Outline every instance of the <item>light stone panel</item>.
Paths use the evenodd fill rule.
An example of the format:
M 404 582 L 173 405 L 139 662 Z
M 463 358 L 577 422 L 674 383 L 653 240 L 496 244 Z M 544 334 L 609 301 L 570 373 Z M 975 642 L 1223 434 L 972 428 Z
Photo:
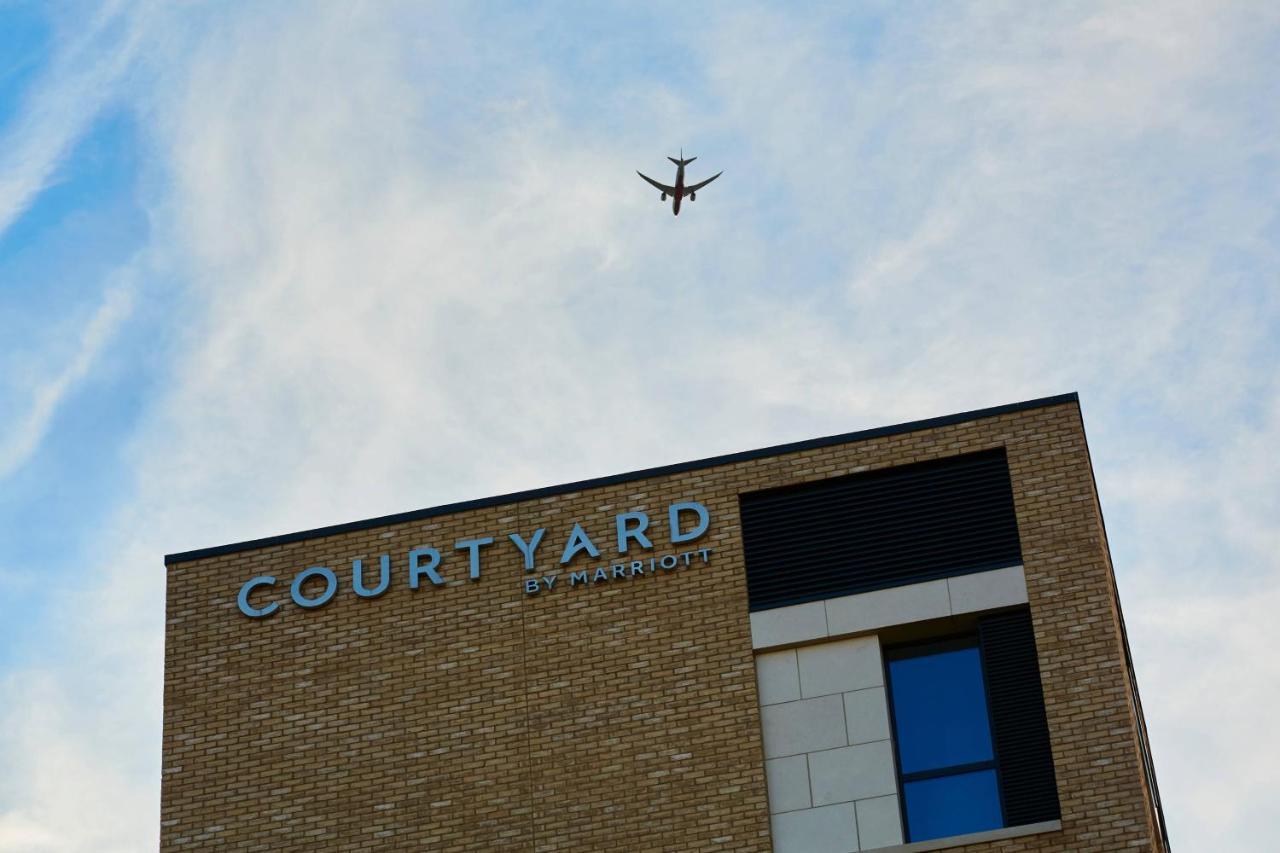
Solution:
M 1027 591 L 1024 570 L 1020 565 L 1008 568 L 954 577 L 947 580 L 953 614 L 971 613 L 1019 605 L 1027 602 Z
M 808 808 L 812 805 L 806 754 L 766 760 L 767 791 L 771 814 Z
M 882 661 L 878 636 L 840 639 L 756 655 L 763 727 L 769 807 L 775 850 L 860 850 L 859 830 L 880 847 L 901 836 Z M 858 808 L 864 801 L 868 827 L 858 830 Z M 844 729 L 836 733 L 833 725 L 839 719 Z M 841 818 L 852 808 L 853 821 Z
M 842 695 L 832 695 L 761 707 L 764 752 L 767 759 L 834 748 L 848 743 Z
M 1028 602 L 1025 571 L 1021 565 L 983 572 L 760 611 L 750 614 L 753 648 L 757 650 L 795 645 L 871 632 L 885 627 L 1024 604 Z
M 757 655 L 755 660 L 760 701 L 761 705 L 767 705 L 796 700 L 801 698 L 799 675 L 796 650 L 784 650 Z
M 828 632 L 834 634 L 854 633 L 937 618 L 951 616 L 947 580 L 938 580 L 825 600 Z
M 824 643 L 801 648 L 797 650 L 801 695 L 806 698 L 845 692 L 884 684 L 878 638 L 872 636 Z
M 892 750 L 888 740 L 817 752 L 809 755 L 810 778 L 813 801 L 816 806 L 882 796 L 897 792 Z
M 860 800 L 856 804 L 856 810 L 860 847 L 864 850 L 870 850 L 902 844 L 903 839 L 897 794 L 889 796 Z
M 889 722 L 886 691 L 882 686 L 844 693 L 845 712 L 848 741 L 851 745 L 890 739 L 891 735 Z
M 849 853 L 857 850 L 857 821 L 854 803 L 843 803 L 824 807 L 773 815 L 771 819 L 774 853 Z
M 826 636 L 827 632 L 825 606 L 821 601 L 755 612 L 749 615 L 753 648 L 764 648 L 804 642 Z

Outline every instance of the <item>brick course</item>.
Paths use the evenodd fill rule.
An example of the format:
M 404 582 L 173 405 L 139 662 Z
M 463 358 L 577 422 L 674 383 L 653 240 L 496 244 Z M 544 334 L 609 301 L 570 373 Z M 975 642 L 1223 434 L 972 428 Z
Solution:
M 1102 851 L 1161 848 L 1141 768 L 1110 565 L 1078 405 L 1059 402 L 1014 412 L 377 527 L 172 563 L 168 570 L 161 850 L 172 851 L 231 846 L 246 850 L 367 849 L 569 851 L 768 851 L 769 820 L 737 501 L 743 492 L 1004 446 L 1008 455 L 1062 808 L 1062 831 L 965 847 L 973 851 Z M 522 558 L 505 534 L 548 528 L 537 554 L 538 575 L 554 574 L 569 528 L 578 520 L 602 550 L 601 560 L 579 555 L 570 569 L 594 568 L 613 556 L 615 512 L 648 511 L 656 554 L 686 547 L 666 545 L 666 506 L 680 500 L 699 500 L 711 510 L 711 529 L 691 547 L 714 547 L 710 564 L 576 588 L 525 595 Z M 332 567 L 342 587 L 321 609 L 304 610 L 287 601 L 287 582 L 311 564 Z M 275 575 L 281 608 L 269 618 L 248 620 L 236 610 L 238 587 L 254 575 Z M 407 551 L 427 544 L 440 549 L 447 586 L 407 589 Z M 352 558 L 363 559 L 367 586 L 376 581 L 383 553 L 392 556 L 391 590 L 377 599 L 358 599 L 350 590 Z M 492 535 L 478 582 L 467 579 L 465 552 L 453 552 L 455 540 Z

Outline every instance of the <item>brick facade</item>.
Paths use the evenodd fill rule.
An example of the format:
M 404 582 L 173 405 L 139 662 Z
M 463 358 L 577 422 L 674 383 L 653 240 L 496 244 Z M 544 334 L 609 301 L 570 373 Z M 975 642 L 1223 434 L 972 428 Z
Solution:
M 558 851 L 770 850 L 770 828 L 737 499 L 742 492 L 1003 446 L 1007 449 L 1062 809 L 1061 831 L 969 846 L 966 850 L 1108 851 L 1162 847 L 1142 771 L 1113 579 L 1079 409 L 1071 398 L 1014 410 L 717 464 L 208 556 L 169 558 L 168 578 L 161 850 L 172 851 L 230 845 L 245 850 L 377 849 Z M 634 509 L 649 512 L 656 555 L 689 547 L 714 549 L 708 564 L 568 589 L 565 573 L 551 591 L 527 596 L 522 557 L 506 536 L 546 527 L 535 574 L 554 575 L 571 524 L 579 521 L 603 552 L 598 560 L 579 554 L 569 569 L 595 568 L 614 556 L 614 515 Z M 324 607 L 306 611 L 288 602 L 288 581 L 312 564 L 330 566 L 341 580 L 340 592 Z M 711 511 L 710 531 L 690 546 L 665 544 L 667 505 L 699 500 Z M 278 612 L 251 620 L 236 609 L 239 586 L 257 574 L 278 577 Z M 408 587 L 408 551 L 428 544 L 440 549 L 446 586 Z M 392 557 L 391 588 L 377 599 L 351 593 L 351 560 L 362 559 L 367 586 L 376 583 L 381 554 Z M 466 551 L 454 551 L 454 541 L 488 535 L 479 580 L 468 579 Z

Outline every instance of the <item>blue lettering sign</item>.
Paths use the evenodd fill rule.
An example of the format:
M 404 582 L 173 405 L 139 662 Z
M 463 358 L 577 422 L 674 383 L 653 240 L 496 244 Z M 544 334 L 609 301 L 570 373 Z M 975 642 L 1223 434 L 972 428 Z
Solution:
M 705 506 L 699 502 L 680 502 L 669 505 L 669 521 L 672 544 L 695 540 L 705 534 L 709 526 L 709 514 Z M 682 533 L 680 529 L 680 514 L 684 512 L 694 512 L 697 516 L 699 521 L 688 531 Z
M 389 589 L 391 577 L 390 568 L 390 555 L 382 555 L 380 559 L 380 577 L 378 585 L 370 590 L 364 584 L 362 560 L 354 558 L 352 562 L 353 572 L 353 589 L 358 596 L 366 598 L 374 598 L 383 594 Z
M 598 557 L 600 552 L 579 524 L 575 523 L 560 560 L 561 565 L 568 563 L 578 553 L 585 550 L 591 557 Z
M 260 576 L 251 579 L 242 586 L 237 597 L 237 603 L 240 611 L 246 616 L 253 618 L 261 618 L 269 615 L 278 609 L 278 603 L 273 601 L 261 608 L 255 608 L 249 604 L 248 598 L 254 589 L 260 586 L 275 586 L 275 577 L 267 576 Z
M 421 575 L 426 574 L 433 585 L 444 585 L 444 580 L 436 571 L 441 559 L 439 552 L 433 547 L 421 547 L 409 551 L 409 585 L 411 589 L 418 589 Z M 428 558 L 425 565 L 419 562 L 424 557 Z
M 323 566 L 312 566 L 300 573 L 294 580 L 291 586 L 291 597 L 295 604 L 304 608 L 316 608 L 328 603 L 336 593 L 338 586 L 338 582 L 336 576 L 332 570 Z M 307 598 L 302 595 L 302 587 L 311 577 L 321 577 L 325 579 L 326 586 L 324 592 L 314 598 Z
M 629 547 L 629 540 L 634 539 L 641 548 L 648 549 L 653 547 L 651 542 L 645 534 L 649 521 L 647 513 L 637 511 L 621 513 L 615 517 L 618 554 L 627 554 Z M 638 522 L 633 528 L 628 523 L 632 521 Z
M 538 528 L 527 543 L 518 533 L 509 534 L 510 540 L 514 543 L 524 556 L 524 567 L 526 571 L 534 571 L 534 553 L 541 541 L 545 532 L 545 528 Z
M 479 548 L 493 543 L 493 539 L 489 537 L 460 540 L 455 543 L 455 549 L 460 550 L 465 549 L 469 551 L 469 563 L 470 567 L 469 574 L 471 580 L 476 582 L 480 577 Z

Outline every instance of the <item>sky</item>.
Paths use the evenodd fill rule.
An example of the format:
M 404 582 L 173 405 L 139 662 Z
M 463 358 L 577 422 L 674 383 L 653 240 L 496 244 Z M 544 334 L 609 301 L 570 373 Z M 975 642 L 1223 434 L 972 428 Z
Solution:
M 1280 5 L 1202 0 L 1137 3 L 598 3 L 0 3 L 0 806 L 0 852 L 153 850 L 158 840 L 165 553 L 1072 391 L 1079 393 L 1172 840 L 1177 850 L 1271 850 L 1280 748 L 1280 618 L 1280 63 Z M 682 147 L 693 179 L 725 173 L 676 219 L 634 170 L 666 180 Z

